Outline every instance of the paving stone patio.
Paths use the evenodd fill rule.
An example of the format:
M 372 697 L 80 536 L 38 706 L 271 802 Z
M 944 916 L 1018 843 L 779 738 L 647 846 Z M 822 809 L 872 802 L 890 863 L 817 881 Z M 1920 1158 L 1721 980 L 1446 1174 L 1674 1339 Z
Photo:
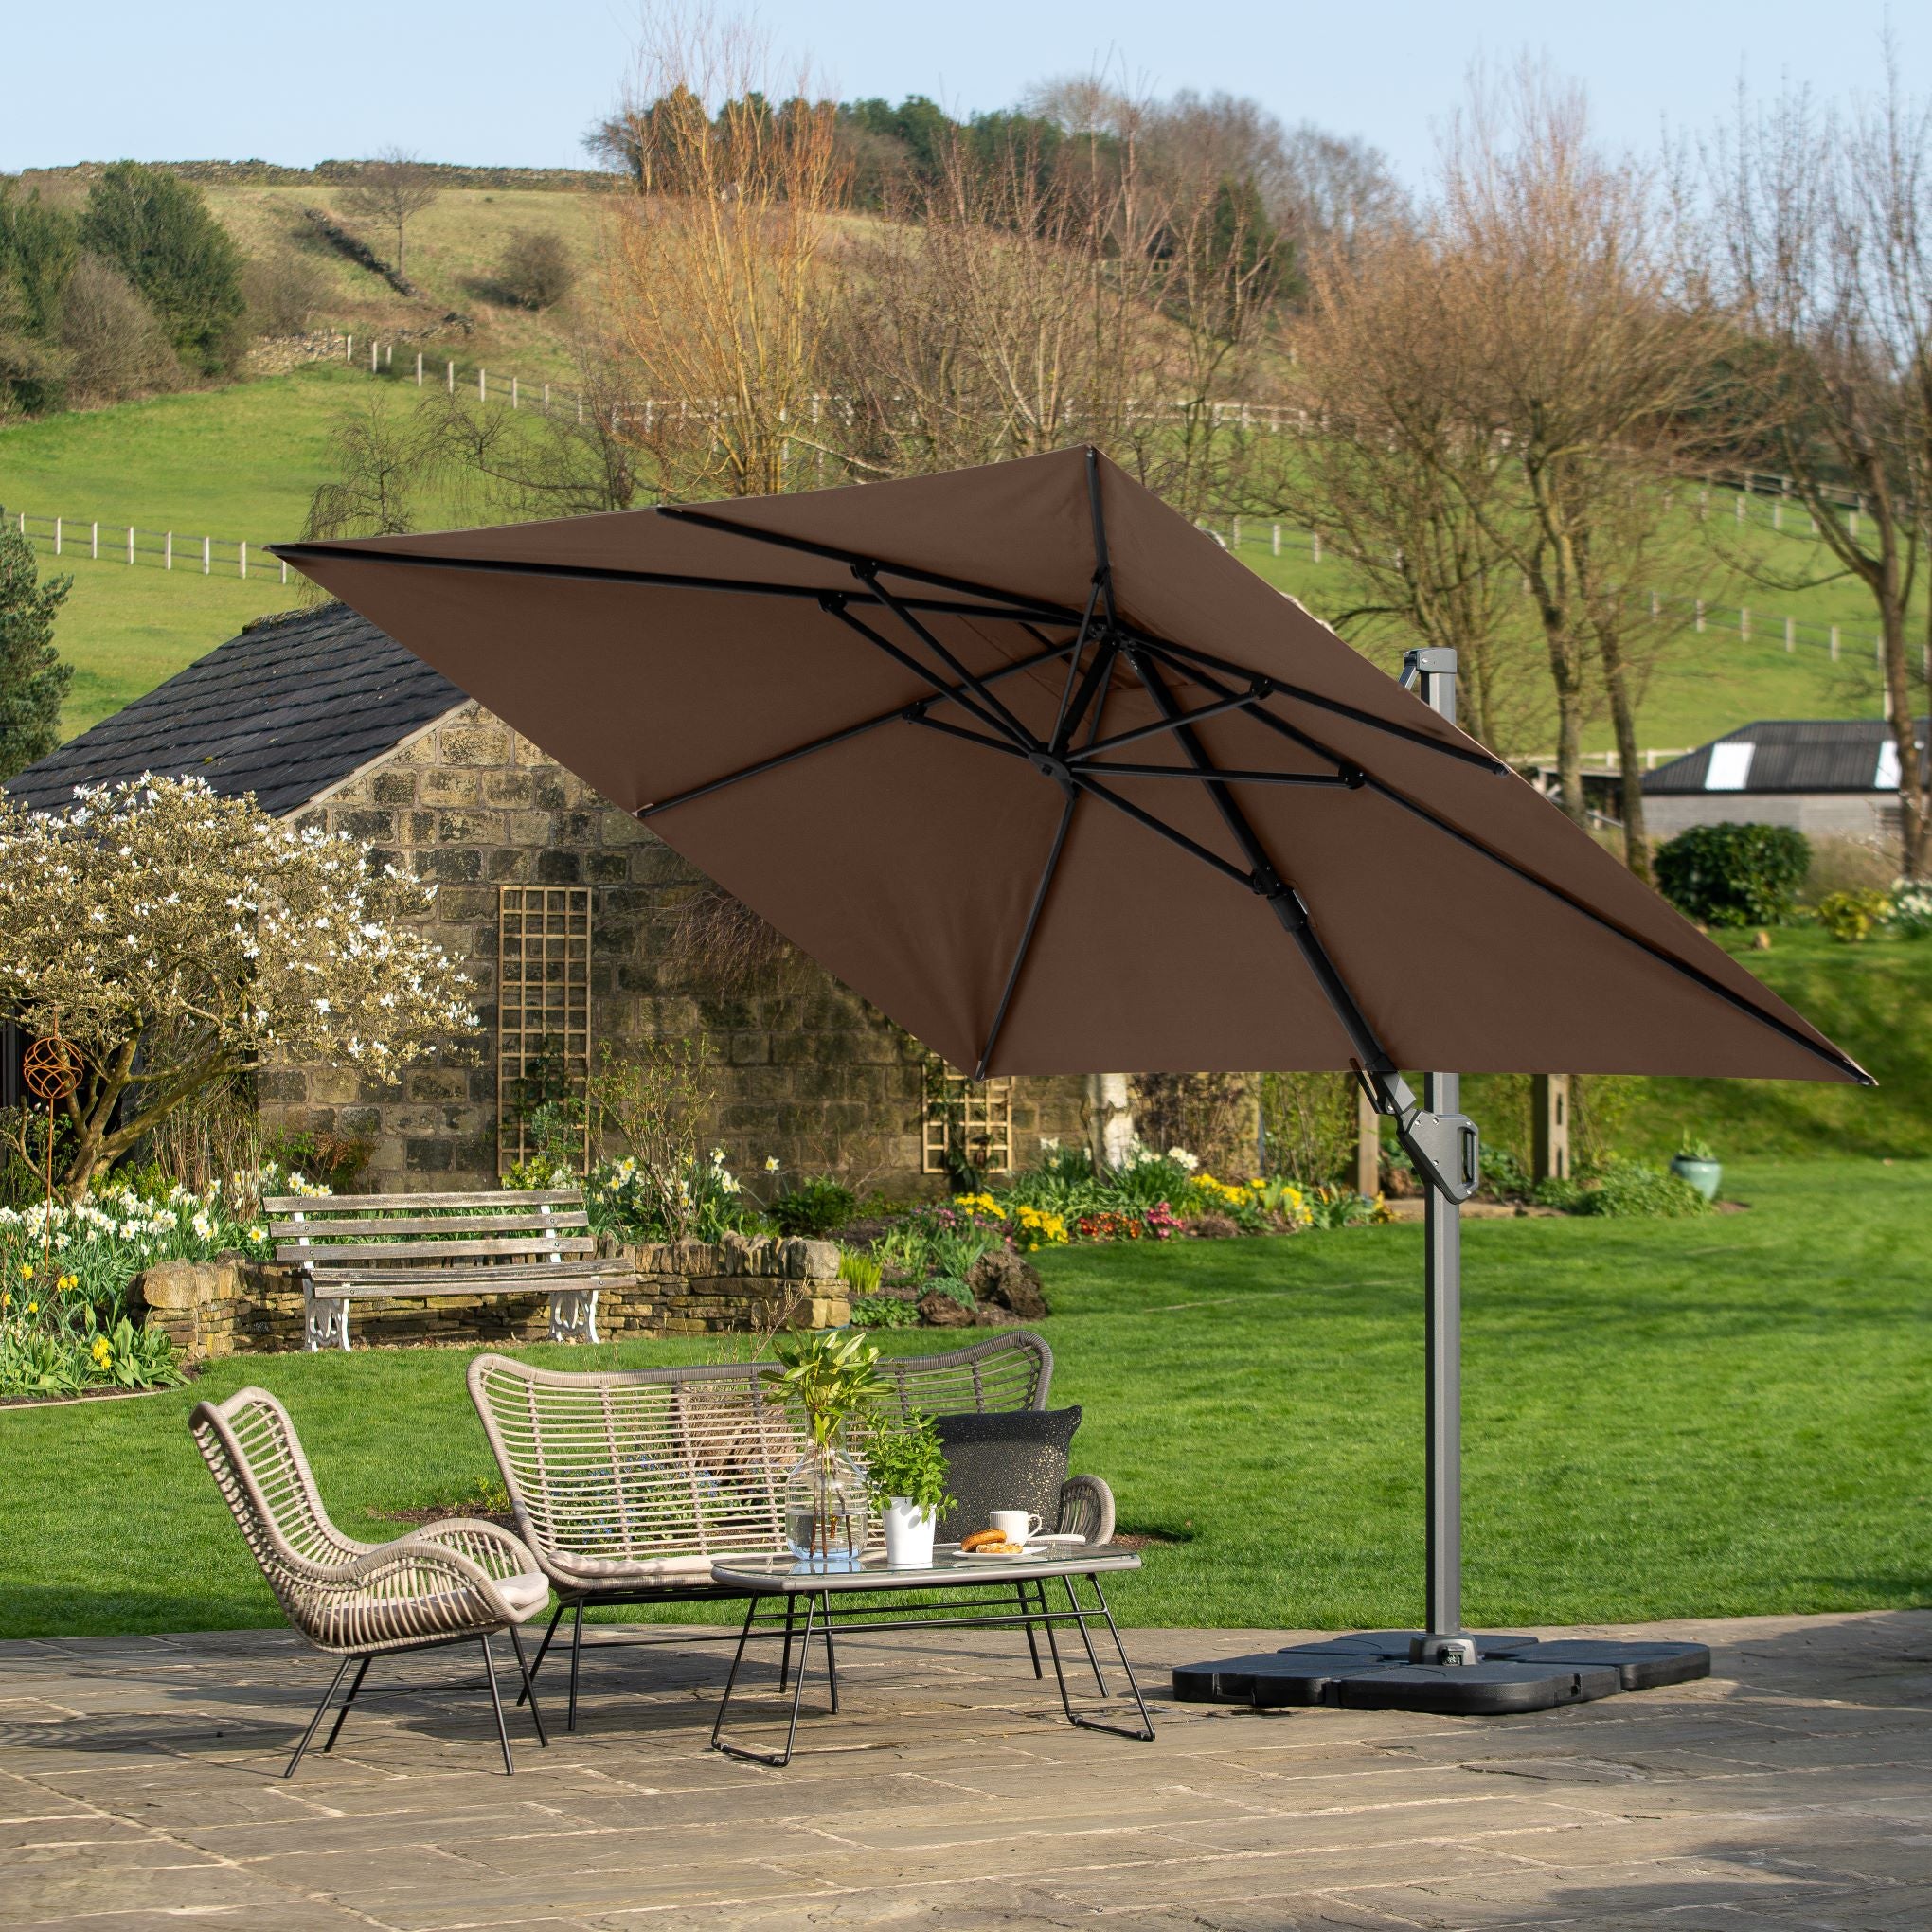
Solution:
M 1891 1932 L 1932 1925 L 1932 1611 L 1628 1626 L 1619 1635 L 1696 1637 L 1716 1652 L 1710 1680 L 1528 1717 L 1477 1721 L 1309 1709 L 1262 1714 L 1155 1701 L 1153 1745 L 1069 1729 L 1011 1631 L 842 1638 L 843 1714 L 808 1721 L 788 1771 L 725 1761 L 705 1745 L 728 1652 L 713 1645 L 588 1655 L 582 1729 L 543 1752 L 519 1724 L 517 1777 L 505 1780 L 482 1695 L 398 1696 L 357 1707 L 332 1756 L 312 1755 L 292 1783 L 277 1775 L 331 1666 L 280 1633 L 0 1643 L 0 1923 L 178 1927 L 185 1917 L 275 1928 L 535 1928 L 1120 1925 L 1260 1932 L 1264 1928 L 1709 1927 Z M 1151 1690 L 1173 1664 L 1288 1641 L 1306 1633 L 1143 1631 L 1128 1641 Z M 474 1668 L 447 1655 L 392 1664 L 391 1676 L 456 1681 Z M 546 1675 L 561 1732 L 562 1675 Z

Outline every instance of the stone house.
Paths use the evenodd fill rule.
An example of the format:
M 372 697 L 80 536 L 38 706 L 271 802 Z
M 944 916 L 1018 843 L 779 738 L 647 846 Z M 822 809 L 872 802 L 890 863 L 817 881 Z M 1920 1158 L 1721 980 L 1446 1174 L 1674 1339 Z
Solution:
M 1079 1141 L 1109 1105 L 1089 1106 L 1089 1082 L 1074 1077 L 962 1082 L 886 1017 L 720 893 L 656 837 L 353 612 L 335 604 L 261 620 L 9 782 L 9 793 L 43 810 L 64 806 L 76 786 L 152 774 L 201 776 L 224 796 L 251 793 L 275 814 L 349 833 L 438 890 L 430 928 L 474 981 L 483 1031 L 467 1058 L 418 1065 L 393 1089 L 335 1066 L 292 1066 L 257 1077 L 263 1123 L 367 1138 L 372 1184 L 389 1190 L 490 1186 L 528 1148 L 530 1104 L 539 1094 L 581 1089 L 589 1066 L 648 1037 L 706 1038 L 719 1087 L 714 1133 L 735 1162 L 754 1168 L 776 1156 L 791 1173 L 829 1172 L 902 1196 L 940 1190 L 953 1154 L 994 1173 L 1028 1162 L 1043 1136 Z

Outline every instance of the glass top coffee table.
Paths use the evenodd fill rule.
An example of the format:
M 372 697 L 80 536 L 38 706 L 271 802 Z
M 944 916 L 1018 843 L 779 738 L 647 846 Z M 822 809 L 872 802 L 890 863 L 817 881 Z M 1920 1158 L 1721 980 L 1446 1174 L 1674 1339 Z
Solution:
M 1044 1631 L 1064 1716 L 1075 1726 L 1140 1741 L 1152 1741 L 1154 1728 L 1100 1582 L 1102 1573 L 1138 1570 L 1138 1554 L 1108 1546 L 1048 1547 L 1017 1558 L 974 1558 L 943 1546 L 926 1569 L 888 1569 L 882 1555 L 862 1559 L 719 1559 L 712 1565 L 713 1583 L 747 1594 L 746 1615 L 709 1742 L 721 1753 L 781 1767 L 790 1762 L 796 1733 L 810 1646 L 814 1631 L 824 1638 L 831 1712 L 840 1709 L 833 1631 L 877 1631 L 957 1627 L 1025 1627 L 1035 1678 L 1045 1678 L 1036 1634 Z M 782 1637 L 778 1695 L 791 1689 L 787 1734 L 781 1752 L 727 1743 L 723 1732 L 748 1644 L 753 1636 Z M 1056 1633 L 1066 1623 L 1076 1626 L 1101 1701 L 1111 1695 L 1088 1624 L 1098 1620 L 1112 1640 L 1139 1724 L 1131 1727 L 1075 1711 Z M 914 1593 L 942 1593 L 944 1601 L 913 1605 L 891 1600 Z M 1049 1584 L 1065 1596 L 1066 1608 L 1051 1606 Z M 1084 1604 L 1075 1584 L 1083 1581 L 1094 1601 Z M 795 1639 L 798 1645 L 797 1669 L 791 1670 Z

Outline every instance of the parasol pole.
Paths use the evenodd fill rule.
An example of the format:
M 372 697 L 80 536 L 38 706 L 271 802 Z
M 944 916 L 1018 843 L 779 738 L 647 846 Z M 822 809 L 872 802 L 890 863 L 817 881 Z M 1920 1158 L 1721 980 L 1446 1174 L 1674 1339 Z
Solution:
M 1475 1664 L 1475 1643 L 1461 1634 L 1460 1351 L 1461 1197 L 1444 1189 L 1438 1174 L 1425 1169 L 1425 1561 L 1426 1582 L 1425 1634 L 1411 1644 L 1414 1662 Z M 1451 647 L 1407 650 L 1401 680 L 1451 724 L 1456 721 L 1457 653 Z M 1459 1074 L 1433 1070 L 1424 1074 L 1423 1113 L 1445 1118 L 1459 1118 Z M 1473 1128 L 1464 1140 L 1467 1179 L 1474 1183 L 1476 1154 Z

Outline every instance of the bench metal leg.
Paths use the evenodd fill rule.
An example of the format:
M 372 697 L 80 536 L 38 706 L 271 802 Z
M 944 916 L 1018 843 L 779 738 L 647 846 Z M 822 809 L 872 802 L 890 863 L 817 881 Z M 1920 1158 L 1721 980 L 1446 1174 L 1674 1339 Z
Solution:
M 549 1323 L 548 1339 L 553 1343 L 584 1340 L 596 1346 L 599 1340 L 596 1324 L 598 1290 L 594 1287 L 587 1290 L 571 1289 L 548 1292 Z
M 346 1352 L 350 1347 L 349 1333 L 349 1300 L 345 1297 L 319 1297 L 306 1280 L 303 1287 L 305 1330 L 304 1351 L 313 1352 L 324 1348 L 337 1346 Z

